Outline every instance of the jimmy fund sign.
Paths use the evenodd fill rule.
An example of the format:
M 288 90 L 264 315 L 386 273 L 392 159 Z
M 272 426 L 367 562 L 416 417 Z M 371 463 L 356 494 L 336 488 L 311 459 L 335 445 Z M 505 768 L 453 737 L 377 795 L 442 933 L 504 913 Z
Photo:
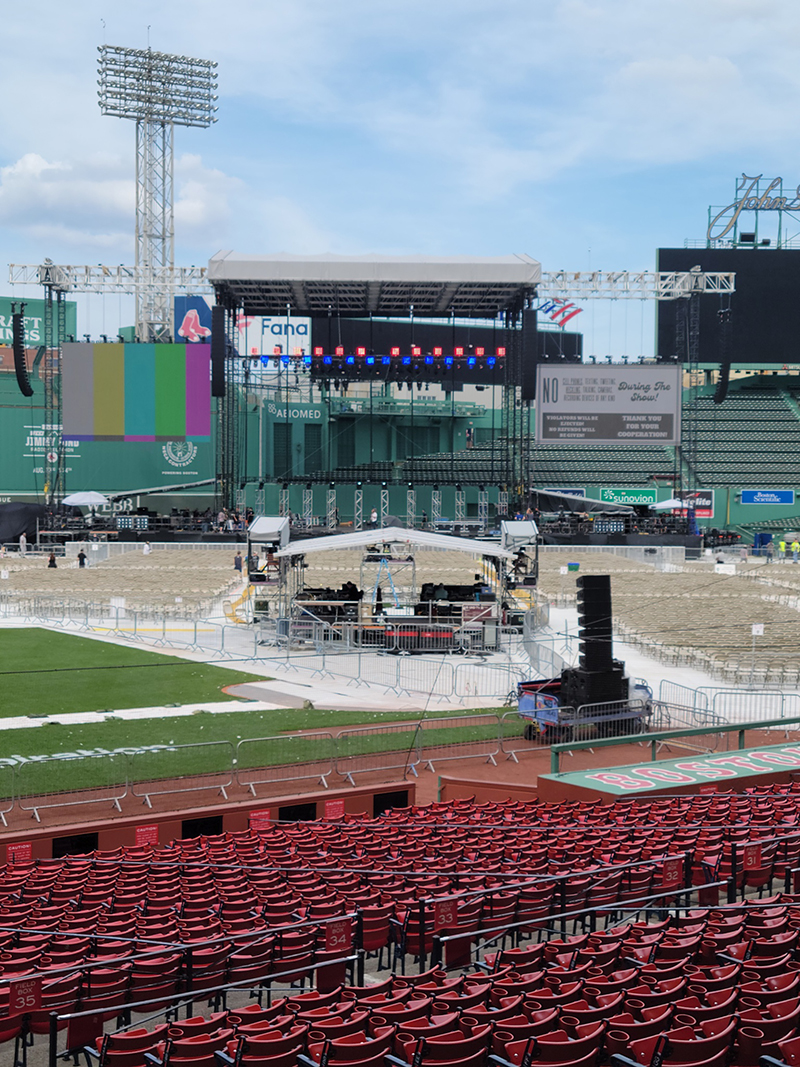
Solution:
M 578 364 L 559 366 L 540 364 L 537 372 L 536 441 L 590 444 L 678 444 L 680 438 L 681 368 L 677 366 L 582 365 Z

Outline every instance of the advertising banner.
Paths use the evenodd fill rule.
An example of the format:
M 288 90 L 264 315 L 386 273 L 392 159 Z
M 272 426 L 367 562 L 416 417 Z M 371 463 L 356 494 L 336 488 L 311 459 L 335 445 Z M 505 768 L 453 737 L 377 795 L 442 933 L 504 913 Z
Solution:
M 676 491 L 674 496 L 684 502 L 687 507 L 694 507 L 697 518 L 713 518 L 715 503 L 714 497 L 715 491 L 713 490 L 704 489 L 695 491 Z
M 795 490 L 771 489 L 743 489 L 741 495 L 741 503 L 751 505 L 785 505 L 792 506 L 795 502 Z
M 648 506 L 657 502 L 657 489 L 619 488 L 601 488 L 600 493 L 600 501 L 629 506 Z
M 537 367 L 536 443 L 555 442 L 589 444 L 676 445 L 680 440 L 681 386 L 681 369 L 677 366 L 584 365 L 572 364 L 560 367 L 542 363 Z
M 244 356 L 269 358 L 284 355 L 309 355 L 311 343 L 311 321 L 309 317 L 289 316 L 255 316 L 238 313 L 236 321 L 236 333 L 234 344 L 239 354 Z M 176 296 L 174 300 L 174 308 L 176 339 L 189 343 L 209 343 L 211 331 L 211 301 L 203 296 Z
M 19 297 L 0 297 L 0 344 L 10 346 L 13 340 L 12 331 L 12 302 L 19 312 L 21 303 L 24 303 L 23 319 L 25 344 L 32 347 L 45 344 L 44 327 L 45 301 L 41 299 L 27 299 L 21 302 Z M 74 339 L 77 334 L 77 304 L 73 301 L 65 301 L 65 310 L 66 314 L 65 329 L 66 336 L 61 340 L 66 340 L 70 335 Z M 56 325 L 54 320 L 54 330 Z

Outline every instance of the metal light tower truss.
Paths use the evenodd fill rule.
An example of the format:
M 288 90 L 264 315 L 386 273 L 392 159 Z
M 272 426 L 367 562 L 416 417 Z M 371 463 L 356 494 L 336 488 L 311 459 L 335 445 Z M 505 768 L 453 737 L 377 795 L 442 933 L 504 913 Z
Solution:
M 88 292 L 102 294 L 125 294 L 145 297 L 166 289 L 189 294 L 212 294 L 212 288 L 206 279 L 207 267 L 168 267 L 153 271 L 138 267 L 95 265 L 58 265 L 47 259 L 41 265 L 9 264 L 9 284 L 33 284 L 50 285 L 65 292 Z
M 539 296 L 555 296 L 578 300 L 591 299 L 640 299 L 673 300 L 689 296 L 692 292 L 732 294 L 735 289 L 735 273 L 703 272 L 698 269 L 684 272 L 575 272 L 561 271 L 544 273 L 536 291 Z
M 216 63 L 184 56 L 104 45 L 98 48 L 99 104 L 103 114 L 136 121 L 136 271 L 144 280 L 171 274 L 174 264 L 173 130 L 175 125 L 207 127 L 216 120 Z M 169 339 L 172 335 L 172 292 L 169 286 L 155 285 L 136 289 L 136 333 L 141 341 L 150 342 Z

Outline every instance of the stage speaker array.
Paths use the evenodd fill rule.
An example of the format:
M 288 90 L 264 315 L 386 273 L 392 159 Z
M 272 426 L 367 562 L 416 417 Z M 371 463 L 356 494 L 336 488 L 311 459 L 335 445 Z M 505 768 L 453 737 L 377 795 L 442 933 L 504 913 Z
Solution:
M 30 381 L 25 358 L 24 327 L 24 318 L 22 313 L 13 313 L 12 318 L 12 342 L 16 377 L 19 388 L 23 396 L 28 397 L 33 396 L 34 391 Z
M 582 575 L 577 578 L 577 599 L 579 626 L 580 665 L 585 671 L 603 671 L 610 670 L 612 666 L 611 586 L 609 575 Z
M 225 308 L 216 304 L 211 310 L 211 392 L 213 397 L 224 398 L 226 393 L 225 370 L 226 339 L 225 322 Z

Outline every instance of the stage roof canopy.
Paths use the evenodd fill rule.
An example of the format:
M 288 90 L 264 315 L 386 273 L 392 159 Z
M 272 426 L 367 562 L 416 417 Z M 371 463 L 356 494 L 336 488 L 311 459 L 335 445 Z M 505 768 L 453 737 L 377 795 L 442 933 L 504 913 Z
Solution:
M 362 549 L 366 547 L 393 544 L 406 545 L 410 548 L 461 552 L 490 557 L 512 559 L 514 554 L 502 548 L 497 542 L 465 538 L 412 529 L 395 527 L 383 527 L 344 534 L 315 537 L 291 542 L 276 553 L 277 557 L 302 556 L 312 553 L 348 549 Z
M 218 302 L 242 309 L 248 315 L 286 315 L 290 305 L 292 315 L 408 317 L 413 306 L 413 317 L 464 317 L 493 318 L 504 311 L 521 309 L 523 301 L 541 279 L 541 263 L 522 253 L 498 257 L 355 256 L 351 257 L 335 255 L 301 256 L 292 255 L 250 256 L 222 250 L 209 260 L 208 277 L 215 289 Z

